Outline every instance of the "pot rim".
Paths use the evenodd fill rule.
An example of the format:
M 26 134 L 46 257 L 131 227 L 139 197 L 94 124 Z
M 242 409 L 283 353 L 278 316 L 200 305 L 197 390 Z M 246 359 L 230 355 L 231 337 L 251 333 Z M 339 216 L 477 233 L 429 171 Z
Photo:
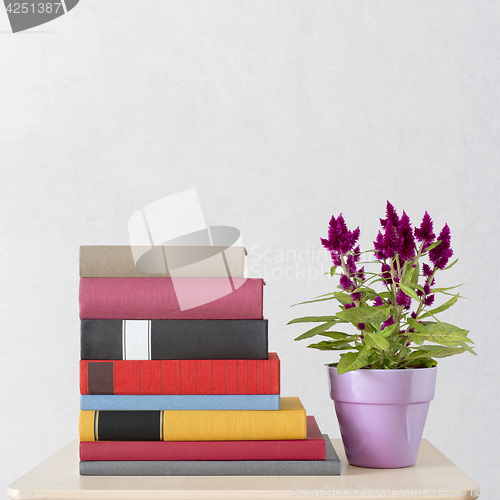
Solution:
M 365 368 L 365 367 L 350 371 L 339 375 L 343 375 L 349 373 L 362 372 L 360 371 L 367 372 L 381 372 L 386 373 L 393 372 L 404 373 L 416 371 L 423 371 L 427 370 L 431 371 L 433 370 L 437 370 L 437 366 L 433 367 L 421 367 L 409 368 L 387 369 L 379 369 Z M 337 367 L 332 366 L 326 363 L 326 367 L 330 370 L 331 369 L 337 371 Z

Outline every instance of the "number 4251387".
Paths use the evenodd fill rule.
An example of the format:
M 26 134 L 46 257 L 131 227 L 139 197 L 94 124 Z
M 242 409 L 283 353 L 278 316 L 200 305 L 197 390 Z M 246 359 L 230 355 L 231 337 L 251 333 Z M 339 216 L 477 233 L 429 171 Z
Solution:
M 29 13 L 48 14 L 57 14 L 60 9 L 62 9 L 62 2 L 56 3 L 58 2 L 50 3 L 51 2 L 45 3 L 40 2 L 38 3 L 24 2 L 20 3 L 16 2 L 7 4 L 6 9 L 8 13 L 13 14 L 25 14 Z

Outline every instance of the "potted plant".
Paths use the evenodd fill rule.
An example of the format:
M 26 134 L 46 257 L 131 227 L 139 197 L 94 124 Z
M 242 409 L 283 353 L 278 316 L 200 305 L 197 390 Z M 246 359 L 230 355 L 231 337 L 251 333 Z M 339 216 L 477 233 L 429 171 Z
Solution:
M 399 216 L 393 206 L 387 201 L 386 218 L 380 220 L 382 228 L 374 242 L 374 249 L 362 253 L 357 243 L 360 233 L 359 227 L 350 232 L 341 214 L 331 218 L 327 238 L 320 241 L 332 256 L 331 276 L 339 279 L 338 290 L 302 303 L 336 301 L 340 307 L 326 316 L 310 316 L 293 319 L 290 323 L 319 323 L 294 340 L 302 340 L 317 336 L 323 338 L 308 346 L 315 349 L 343 351 L 338 362 L 328 365 L 331 395 L 334 401 L 347 458 L 351 464 L 365 467 L 386 468 L 406 467 L 415 463 L 429 404 L 434 395 L 437 359 L 468 351 L 474 354 L 467 330 L 439 320 L 437 315 L 454 305 L 460 297 L 454 287 L 438 288 L 435 283 L 439 273 L 455 265 L 457 260 L 449 264 L 453 252 L 450 245 L 450 230 L 446 223 L 436 240 L 431 219 L 426 211 L 419 227 L 413 228 L 406 212 Z M 360 262 L 363 253 L 374 257 L 370 261 Z M 353 325 L 350 332 L 338 331 L 341 326 Z M 364 269 L 369 263 L 376 266 L 375 273 Z M 436 307 L 436 296 L 444 297 L 444 302 Z

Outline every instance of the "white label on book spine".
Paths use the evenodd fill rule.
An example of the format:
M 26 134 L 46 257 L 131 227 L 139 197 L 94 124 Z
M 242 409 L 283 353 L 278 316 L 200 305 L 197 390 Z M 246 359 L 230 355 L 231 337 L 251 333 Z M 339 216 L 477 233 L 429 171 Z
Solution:
M 123 360 L 146 360 L 151 359 L 150 352 L 150 320 L 123 320 Z

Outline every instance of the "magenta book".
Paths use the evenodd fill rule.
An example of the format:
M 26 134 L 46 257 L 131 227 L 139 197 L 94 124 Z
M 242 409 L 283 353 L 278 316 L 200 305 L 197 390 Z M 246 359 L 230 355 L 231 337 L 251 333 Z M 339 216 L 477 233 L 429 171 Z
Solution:
M 79 301 L 81 319 L 263 319 L 263 280 L 246 278 L 81 278 L 80 283 Z

